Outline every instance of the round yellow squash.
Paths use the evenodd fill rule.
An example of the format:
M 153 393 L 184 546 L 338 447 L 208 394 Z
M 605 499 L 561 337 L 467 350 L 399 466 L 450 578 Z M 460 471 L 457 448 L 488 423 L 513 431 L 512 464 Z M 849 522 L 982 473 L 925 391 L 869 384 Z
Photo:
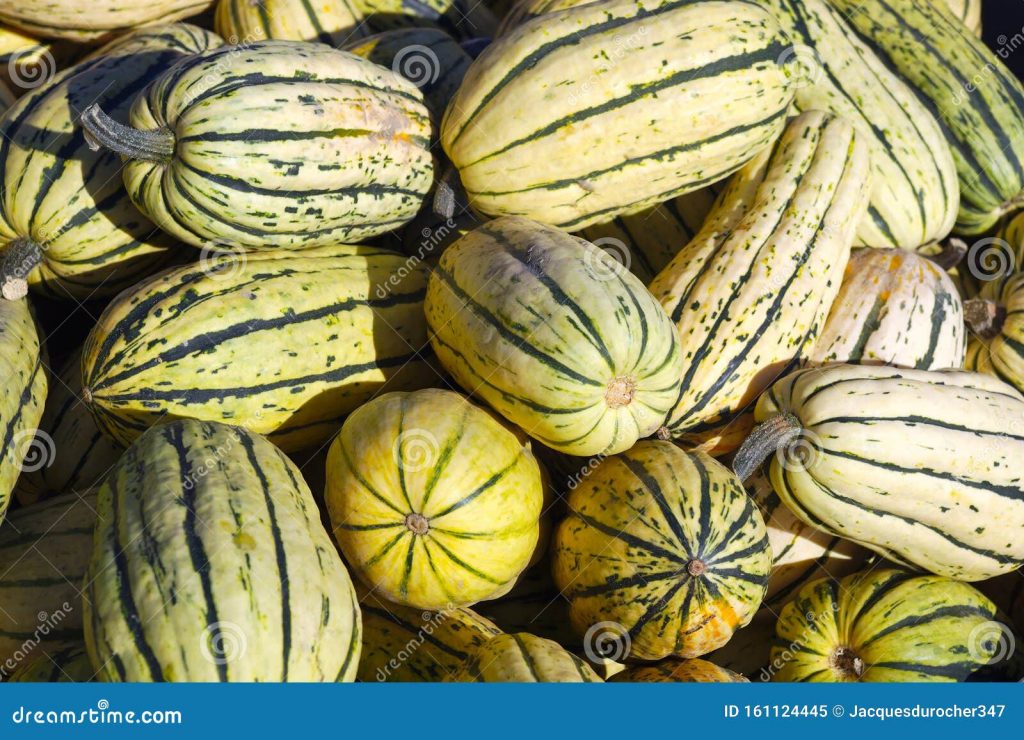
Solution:
M 714 683 L 747 682 L 746 678 L 735 672 L 718 666 L 706 660 L 670 658 L 651 665 L 632 666 L 612 677 L 613 682 L 643 683 L 648 682 L 687 682 Z
M 453 682 L 527 683 L 565 683 L 602 682 L 602 680 L 585 661 L 562 648 L 558 643 L 526 633 L 503 634 L 493 638 L 471 655 L 458 671 L 447 679 Z

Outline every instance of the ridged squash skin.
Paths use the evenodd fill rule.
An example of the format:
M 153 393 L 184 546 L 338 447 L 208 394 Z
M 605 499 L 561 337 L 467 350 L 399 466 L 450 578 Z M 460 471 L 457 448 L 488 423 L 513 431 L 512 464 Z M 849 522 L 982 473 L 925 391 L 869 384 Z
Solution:
M 161 22 L 170 22 L 198 14 L 213 4 L 214 0 L 161 0 L 157 3 L 150 0 L 24 0 L 16 3 L 5 3 L 0 9 L 0 23 L 20 29 L 40 38 L 59 38 L 80 41 L 91 41 L 117 35 L 139 26 Z
M 929 259 L 908 250 L 863 248 L 854 250 L 848 263 L 838 295 L 819 335 L 807 355 L 809 363 L 873 363 L 927 370 L 963 367 L 966 343 L 963 304 L 955 284 L 946 272 Z
M 83 614 L 80 594 L 92 544 L 96 513 L 96 491 L 92 490 L 79 494 L 68 494 L 15 511 L 0 530 L 0 590 L 3 594 L 3 608 L 0 612 L 0 677 L 7 681 L 12 673 L 6 661 L 11 660 L 20 667 L 39 655 L 53 651 L 64 644 L 82 640 Z
M 384 599 L 428 611 L 469 605 L 505 594 L 529 563 L 538 541 L 544 495 L 540 469 L 525 438 L 507 428 L 494 417 L 459 394 L 447 390 L 429 389 L 412 393 L 388 393 L 353 411 L 332 444 L 327 459 L 326 503 L 336 541 L 358 577 Z
M 976 35 L 980 37 L 982 30 L 982 0 L 932 0 L 939 7 L 945 6 L 969 29 Z
M 343 48 L 347 51 L 365 58 L 402 76 L 419 88 L 430 111 L 438 132 L 446 107 L 458 89 L 473 60 L 452 36 L 438 29 L 428 28 L 394 29 L 356 40 Z
M 845 18 L 828 0 L 756 0 L 757 4 L 774 14 L 792 41 L 787 53 L 796 69 L 795 102 L 799 110 L 826 110 L 848 119 L 870 146 L 873 175 L 870 206 L 858 230 L 858 245 L 914 249 L 947 236 L 956 221 L 959 193 L 956 164 L 939 124 L 909 86 L 858 37 Z
M 716 665 L 708 661 L 697 658 L 689 659 L 668 658 L 652 665 L 644 665 L 632 666 L 614 676 L 611 682 L 640 683 L 673 683 L 677 682 L 690 683 L 740 683 L 748 681 L 742 675 Z
M 579 232 L 579 236 L 601 248 L 617 261 L 621 263 L 643 282 L 648 285 L 697 234 L 711 211 L 718 193 L 722 188 L 718 186 L 709 186 L 637 213 L 618 217 L 608 222 L 593 225 Z
M 681 342 L 684 369 L 680 391 L 667 425 L 672 436 L 720 453 L 736 448 L 750 424 L 740 418 L 765 387 L 807 352 L 816 339 L 837 294 L 857 227 L 867 207 L 871 176 L 868 144 L 846 120 L 812 110 L 793 119 L 775 145 L 762 151 L 730 181 L 700 231 L 650 284 L 650 290 L 674 322 Z
M 55 298 L 99 298 L 114 295 L 165 263 L 175 241 L 162 233 L 131 203 L 119 178 L 123 163 L 113 152 L 91 150 L 78 118 L 86 107 L 98 101 L 116 121 L 125 122 L 134 97 L 176 60 L 223 44 L 219 36 L 186 23 L 141 28 L 111 43 L 85 60 L 58 74 L 50 84 L 34 88 L 19 99 L 0 123 L 0 252 L 12 248 L 11 242 L 26 240 L 36 245 L 39 264 L 26 260 L 18 275 L 36 291 Z
M 939 120 L 956 162 L 961 196 L 956 231 L 971 235 L 984 233 L 1006 213 L 1019 208 L 1024 197 L 1024 85 L 980 39 L 930 0 L 832 0 L 889 67 L 897 71 L 912 87 L 924 105 Z
M 501 634 L 493 638 L 471 655 L 460 669 L 447 680 L 454 682 L 517 683 L 577 683 L 602 682 L 602 680 L 586 662 L 564 649 L 557 643 L 527 633 Z
M 988 374 L 996 377 L 1024 393 L 1024 271 L 985 282 L 977 299 L 994 307 L 999 314 L 989 332 L 982 334 L 973 331 L 968 348 L 966 367 L 971 370 Z
M 714 0 L 605 0 L 534 19 L 491 44 L 470 68 L 442 124 L 441 143 L 458 170 L 472 206 L 489 215 L 520 215 L 571 231 L 647 208 L 726 177 L 778 135 L 793 94 L 783 55 L 787 43 L 774 19 L 751 3 Z
M 145 132 L 155 132 L 174 152 L 155 161 L 129 158 L 124 167 L 124 181 L 133 202 L 161 228 L 187 244 L 244 250 L 297 249 L 362 241 L 402 226 L 416 214 L 433 182 L 429 113 L 417 88 L 399 75 L 354 55 L 320 44 L 272 40 L 249 44 L 242 55 L 231 47 L 192 56 L 168 70 L 137 98 L 130 115 L 130 126 Z
M 772 556 L 772 567 L 762 608 L 776 614 L 805 584 L 823 577 L 838 578 L 854 573 L 864 565 L 870 555 L 869 551 L 855 543 L 805 524 L 784 505 L 775 492 L 767 475 L 763 471 L 759 471 L 745 482 L 747 492 L 758 508 L 765 522 Z
M 32 467 L 45 462 L 46 450 L 40 448 L 33 440 L 43 414 L 48 385 L 46 369 L 43 363 L 43 350 L 34 317 L 28 302 L 24 300 L 11 301 L 0 299 L 0 378 L 4 378 L 0 390 L 0 490 L 0 523 L 10 503 L 12 492 L 24 466 Z
M 1024 397 L 1008 385 L 988 375 L 962 371 L 931 372 L 875 366 L 833 365 L 794 372 L 776 383 L 758 400 L 755 415 L 759 423 L 786 413 L 799 433 L 786 454 L 774 455 L 770 465 L 771 483 L 785 505 L 806 524 L 864 545 L 892 561 L 961 580 L 977 581 L 1016 569 L 1024 560 Z
M 874 569 L 855 574 L 836 582 L 826 578 L 807 585 L 781 613 L 776 628 L 777 639 L 772 649 L 773 682 L 962 682 L 974 673 L 988 668 L 1000 646 L 986 641 L 997 618 L 995 605 L 969 585 L 942 577 L 916 574 L 893 569 Z
M 437 377 L 418 353 L 427 343 L 423 306 L 426 272 L 399 255 L 367 246 L 341 246 L 302 251 L 219 256 L 162 272 L 118 297 L 106 308 L 85 343 L 82 366 L 84 395 L 101 430 L 124 445 L 164 417 L 187 417 L 237 424 L 264 435 L 287 452 L 325 443 L 343 417 L 385 387 L 396 390 L 428 386 Z
M 83 683 L 92 681 L 96 672 L 92 667 L 84 644 L 79 642 L 70 644 L 38 657 L 24 664 L 6 680 L 11 683 Z
M 337 47 L 362 34 L 360 27 L 363 15 L 353 0 L 261 0 L 257 3 L 250 0 L 218 0 L 214 19 L 214 30 L 231 44 L 249 44 L 256 41 L 271 39 L 318 42 Z
M 702 452 L 686 452 L 670 442 L 643 441 L 624 454 L 604 459 L 568 497 L 569 514 L 557 530 L 553 551 L 554 580 L 570 604 L 570 621 L 579 635 L 604 622 L 617 622 L 631 660 L 658 660 L 671 655 L 686 658 L 699 657 L 725 644 L 735 630 L 749 622 L 764 598 L 772 559 L 763 519 L 732 472 Z
M 59 369 L 54 380 L 50 382 L 45 404 L 38 428 L 42 434 L 36 443 L 44 457 L 23 471 L 16 488 L 17 500 L 23 505 L 64 493 L 84 490 L 98 485 L 123 452 L 123 447 L 100 431 L 87 403 L 82 398 L 81 350 L 72 354 Z
M 440 682 L 459 669 L 472 653 L 501 632 L 494 624 L 470 609 L 462 607 L 449 607 L 434 612 L 387 602 L 368 589 L 359 589 L 363 628 L 363 645 L 357 676 L 359 682 Z
M 466 390 L 480 397 L 531 436 L 555 450 L 576 455 L 614 454 L 630 448 L 638 439 L 652 435 L 661 427 L 678 393 L 683 367 L 674 326 L 639 280 L 599 248 L 577 238 L 519 217 L 504 217 L 482 225 L 447 249 L 430 277 L 425 305 L 431 343 L 442 364 Z
M 458 39 L 488 38 L 493 36 L 497 28 L 497 19 L 485 4 L 476 0 L 417 0 L 413 3 L 406 0 L 352 0 L 365 16 L 367 26 L 375 32 L 424 28 L 441 30 Z
M 314 499 L 293 462 L 266 440 L 235 426 L 181 419 L 151 429 L 126 451 L 99 491 L 97 528 L 83 593 L 86 645 L 101 680 L 109 682 L 151 682 L 354 681 L 361 648 L 360 614 L 353 583 L 320 520 Z

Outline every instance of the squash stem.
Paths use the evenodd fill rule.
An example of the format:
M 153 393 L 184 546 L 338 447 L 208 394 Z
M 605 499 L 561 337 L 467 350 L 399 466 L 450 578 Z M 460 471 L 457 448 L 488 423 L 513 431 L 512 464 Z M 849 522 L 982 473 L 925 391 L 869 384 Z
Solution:
M 801 433 L 802 427 L 798 418 L 793 413 L 783 413 L 772 417 L 761 424 L 753 428 L 734 458 L 733 469 L 742 482 L 750 477 L 770 455 L 788 444 Z
M 126 126 L 115 121 L 102 111 L 96 103 L 86 109 L 81 117 L 81 123 L 86 132 L 86 138 L 90 147 L 95 150 L 101 147 L 111 150 L 129 159 L 154 162 L 163 164 L 170 161 L 175 151 L 175 137 L 172 131 L 166 128 L 145 131 Z
M 43 250 L 38 243 L 26 238 L 18 238 L 9 243 L 3 251 L 0 261 L 0 294 L 7 300 L 17 300 L 25 297 L 28 291 L 28 275 L 43 261 Z
M 965 321 L 972 331 L 984 339 L 991 339 L 996 336 L 1002 331 L 1007 315 L 1006 309 L 995 302 L 984 298 L 974 298 L 964 303 L 964 313 Z

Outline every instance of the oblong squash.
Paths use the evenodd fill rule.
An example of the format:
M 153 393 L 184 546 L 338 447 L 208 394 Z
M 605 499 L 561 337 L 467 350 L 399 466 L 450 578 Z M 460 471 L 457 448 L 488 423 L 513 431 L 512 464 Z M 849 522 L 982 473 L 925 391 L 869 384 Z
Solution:
M 424 387 L 437 377 L 418 354 L 427 342 L 423 308 L 426 272 L 399 255 L 374 248 L 345 246 L 290 252 L 214 256 L 197 264 L 166 270 L 112 301 L 88 337 L 83 354 L 83 393 L 101 430 L 124 445 L 166 416 L 232 422 L 264 435 L 287 452 L 323 443 L 336 431 L 339 420 L 386 386 L 395 389 Z
M 948 13 L 929 0 L 831 0 L 889 67 L 895 70 L 911 85 L 918 97 L 940 123 L 956 161 L 961 196 L 956 228 L 962 234 L 980 234 L 992 227 L 1003 214 L 1018 209 L 1024 199 L 1024 85 L 982 41 Z
M 756 0 L 757 4 L 773 13 L 792 41 L 785 55 L 793 62 L 797 79 L 794 83 L 796 106 L 801 110 L 827 110 L 848 119 L 871 148 L 872 190 L 869 209 L 858 230 L 858 243 L 869 246 L 914 249 L 947 236 L 956 220 L 959 197 L 956 164 L 939 124 L 909 86 L 868 47 L 829 0 Z
M 667 427 L 672 435 L 723 453 L 737 447 L 748 424 L 735 422 L 768 384 L 810 348 L 818 334 L 838 291 L 856 229 L 867 207 L 870 171 L 868 146 L 847 121 L 813 110 L 794 118 L 776 144 L 760 153 L 731 180 L 698 234 L 650 284 L 650 289 L 672 319 L 680 336 L 685 372 Z
M 726 177 L 778 135 L 793 94 L 785 66 L 786 39 L 774 19 L 750 2 L 661 0 L 643 4 L 630 0 L 605 0 L 549 14 L 524 24 L 488 47 L 470 68 L 442 124 L 441 141 L 474 207 L 489 215 L 520 215 L 571 231 L 641 210 Z
M 165 262 L 175 241 L 162 233 L 134 207 L 119 179 L 123 164 L 114 152 L 92 151 L 77 119 L 84 108 L 98 101 L 115 120 L 125 121 L 135 96 L 176 60 L 221 45 L 220 37 L 187 23 L 143 28 L 119 39 L 20 98 L 0 123 L 0 251 L 7 254 L 0 279 L 5 297 L 22 296 L 27 285 L 52 297 L 84 299 L 113 296 Z
M 969 326 L 972 330 L 972 336 L 969 344 L 966 365 L 968 369 L 993 375 L 1024 393 L 1024 273 L 1019 273 L 984 282 L 978 297 L 967 302 L 965 309 Z
M 697 658 L 688 659 L 668 658 L 652 665 L 632 666 L 614 676 L 612 682 L 648 683 L 673 682 L 724 683 L 739 682 L 748 682 L 743 676 L 730 670 L 718 666 L 708 661 Z
M 469 605 L 505 594 L 530 562 L 540 534 L 539 523 L 544 497 L 540 469 L 524 438 L 506 428 L 491 415 L 452 391 L 430 389 L 411 393 L 387 393 L 360 407 L 347 419 L 328 452 L 326 501 L 335 539 L 359 578 L 387 601 L 432 610 Z
M 36 0 L 24 0 L 13 4 L 5 3 L 0 9 L 0 22 L 28 32 L 41 38 L 61 38 L 79 41 L 88 41 L 113 36 L 143 25 L 177 20 L 198 14 L 213 4 L 214 0 L 161 0 L 155 3 L 150 0 Z
M 763 519 L 734 474 L 702 452 L 686 452 L 671 443 L 643 441 L 624 454 L 605 459 L 568 495 L 569 514 L 557 530 L 553 552 L 553 577 L 570 603 L 570 620 L 579 635 L 607 625 L 627 648 L 624 656 L 634 660 L 657 660 L 670 655 L 687 658 L 698 657 L 726 644 L 734 631 L 748 622 L 762 603 L 772 560 Z
M 810 363 L 876 363 L 927 370 L 963 367 L 965 348 L 964 314 L 963 305 L 955 284 L 946 272 L 929 259 L 907 250 L 866 248 L 853 250 L 838 295 L 819 335 L 807 355 Z
M 419 90 L 404 78 L 369 61 L 323 44 L 272 40 L 250 43 L 241 54 L 233 47 L 197 54 L 166 71 L 134 103 L 127 128 L 113 121 L 98 106 L 91 106 L 81 119 L 94 141 L 125 155 L 124 180 L 131 200 L 161 228 L 184 242 L 201 247 L 209 245 L 239 249 L 306 248 L 364 240 L 399 227 L 415 215 L 433 181 L 429 114 Z
M 97 529 L 83 594 L 86 645 L 101 680 L 109 682 L 214 681 L 353 681 L 360 654 L 360 614 L 354 587 L 320 520 L 315 502 L 295 465 L 271 443 L 238 427 L 183 419 L 152 428 L 126 451 L 99 491 Z
M 979 671 L 988 670 L 1002 647 L 990 639 L 997 624 L 996 607 L 972 586 L 945 578 L 909 573 L 892 569 L 877 569 L 851 575 L 837 583 L 827 578 L 807 585 L 781 613 L 776 629 L 777 639 L 772 649 L 772 681 L 851 682 L 940 682 L 963 681 Z
M 556 643 L 527 633 L 498 635 L 474 652 L 457 672 L 448 678 L 452 682 L 527 683 L 562 683 L 603 682 L 586 662 L 564 649 Z
M 497 19 L 485 4 L 476 0 L 416 0 L 412 2 L 405 0 L 353 0 L 365 17 L 367 26 L 375 32 L 426 28 L 441 30 L 459 39 L 487 38 L 493 36 L 497 28 Z
M 1014 388 L 988 375 L 961 371 L 932 372 L 863 365 L 831 365 L 794 372 L 776 383 L 758 401 L 754 418 L 763 424 L 746 441 L 734 463 L 740 476 L 745 478 L 761 459 L 778 449 L 769 466 L 771 482 L 783 503 L 806 524 L 860 543 L 893 561 L 964 581 L 982 580 L 1013 570 L 1024 562 L 1024 399 Z
M 504 217 L 482 225 L 447 249 L 430 277 L 425 305 L 432 346 L 445 367 L 465 389 L 479 396 L 522 429 L 551 448 L 574 455 L 613 454 L 630 448 L 636 440 L 653 434 L 662 424 L 677 394 L 683 372 L 677 337 L 669 319 L 637 278 L 595 245 L 520 217 Z
M 26 682 L 31 683 L 74 683 L 91 682 L 95 675 L 84 644 L 79 642 L 71 644 L 35 658 L 21 666 L 6 680 L 10 683 Z
M 230 43 L 247 45 L 256 41 L 275 39 L 324 43 L 336 48 L 361 34 L 362 13 L 352 0 L 264 0 L 219 0 L 214 18 L 214 30 Z

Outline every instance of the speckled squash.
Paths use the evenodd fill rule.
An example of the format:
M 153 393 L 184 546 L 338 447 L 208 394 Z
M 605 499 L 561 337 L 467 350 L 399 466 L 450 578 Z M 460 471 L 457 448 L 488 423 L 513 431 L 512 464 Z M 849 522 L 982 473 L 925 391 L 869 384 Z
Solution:
M 652 435 L 661 427 L 678 391 L 683 372 L 676 333 L 668 317 L 639 280 L 599 248 L 583 240 L 521 217 L 505 217 L 486 223 L 448 248 L 430 277 L 425 305 L 432 346 L 441 362 L 462 386 L 481 398 L 536 439 L 554 449 L 573 455 L 613 454 L 630 448 L 638 439 Z
M 527 633 L 503 634 L 493 638 L 475 652 L 448 681 L 457 682 L 522 683 L 572 683 L 601 682 L 602 680 L 585 661 L 564 649 L 556 643 Z
M 74 643 L 48 652 L 35 658 L 24 664 L 6 680 L 10 683 L 81 683 L 93 681 L 96 672 L 91 665 L 85 645 L 81 643 Z
M 749 622 L 765 595 L 772 559 L 763 519 L 737 479 L 728 469 L 702 452 L 686 452 L 671 443 L 643 441 L 624 454 L 605 459 L 568 495 L 569 514 L 557 530 L 553 552 L 553 577 L 570 603 L 571 622 L 579 635 L 613 622 L 631 660 L 656 660 L 672 655 L 685 658 L 698 657 L 726 644 L 735 630 Z
M 214 18 L 214 28 L 219 35 L 232 44 L 246 44 L 269 39 L 318 42 L 337 47 L 361 35 L 362 12 L 352 0 L 239 0 L 219 0 Z
M 696 658 L 688 659 L 668 658 L 652 665 L 632 666 L 614 676 L 611 680 L 615 682 L 642 683 L 676 682 L 691 683 L 738 683 L 747 682 L 746 678 L 732 671 L 718 666 L 706 660 Z
M 979 296 L 966 304 L 968 322 L 972 332 L 966 364 L 968 369 L 993 375 L 1024 393 L 1024 271 L 983 283 Z
M 772 650 L 773 681 L 848 682 L 962 682 L 978 672 L 990 670 L 992 664 L 1010 657 L 997 636 L 1008 637 L 999 630 L 995 605 L 973 587 L 947 578 L 915 574 L 891 569 L 876 569 L 849 576 L 838 583 L 827 579 L 807 584 L 793 601 L 783 609 L 777 624 L 777 641 Z
M 807 361 L 813 364 L 837 363 L 874 363 L 927 370 L 963 367 L 965 352 L 965 335 L 963 305 L 955 284 L 946 272 L 929 259 L 906 250 L 865 248 L 854 251 L 847 266 L 839 292 L 820 334 L 807 355 Z
M 12 26 L 42 38 L 61 38 L 79 41 L 89 41 L 116 36 L 139 26 L 161 22 L 170 22 L 198 14 L 210 6 L 214 0 L 123 0 L 20 0 L 16 3 L 4 3 L 0 8 L 0 23 Z
M 505 594 L 529 563 L 538 541 L 544 494 L 540 469 L 523 435 L 515 433 L 461 395 L 450 391 L 430 389 L 411 393 L 388 393 L 360 407 L 346 419 L 328 454 L 326 502 L 336 541 L 360 579 L 384 599 L 422 609 L 433 610 L 469 605 Z
M 313 497 L 292 461 L 266 440 L 239 427 L 183 419 L 152 428 L 126 451 L 99 491 L 97 528 L 83 593 L 85 641 L 100 680 L 108 682 L 329 682 L 354 680 L 361 650 L 360 613 L 353 584 L 320 519 Z

